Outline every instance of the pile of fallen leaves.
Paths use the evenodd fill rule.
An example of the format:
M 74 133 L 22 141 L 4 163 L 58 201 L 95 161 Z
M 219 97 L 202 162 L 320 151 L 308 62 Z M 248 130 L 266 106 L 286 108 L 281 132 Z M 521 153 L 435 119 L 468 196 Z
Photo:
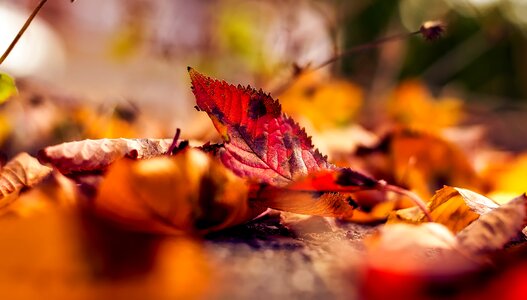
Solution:
M 335 231 L 341 221 L 383 225 L 366 242 L 365 266 L 362 270 L 362 296 L 372 299 L 391 297 L 408 299 L 460 294 L 472 297 L 506 295 L 516 296 L 527 292 L 521 283 L 527 266 L 524 230 L 527 211 L 526 185 L 519 179 L 526 171 L 524 157 L 504 157 L 502 161 L 487 162 L 484 168 L 477 169 L 464 150 L 445 138 L 440 130 L 457 122 L 460 105 L 455 99 L 444 99 L 434 103 L 418 83 L 411 82 L 401 86 L 389 101 L 390 129 L 370 145 L 331 151 L 333 163 L 314 147 L 306 131 L 282 111 L 280 103 L 268 94 L 249 87 L 236 86 L 209 78 L 189 68 L 197 109 L 207 113 L 223 141 L 218 144 L 210 143 L 194 146 L 179 138 L 179 131 L 173 139 L 101 139 L 76 141 L 43 148 L 36 158 L 22 152 L 4 165 L 0 174 L 0 229 L 3 239 L 22 239 L 15 248 L 3 242 L 0 251 L 2 257 L 32 255 L 30 250 L 22 249 L 30 235 L 46 243 L 62 243 L 64 253 L 55 253 L 49 249 L 33 266 L 63 278 L 72 278 L 72 290 L 80 290 L 95 297 L 109 291 L 109 287 L 94 288 L 86 274 L 104 273 L 128 247 L 137 247 L 149 252 L 151 234 L 174 235 L 182 238 L 162 245 L 160 257 L 153 265 L 155 275 L 140 286 L 153 296 L 166 287 L 163 294 L 189 298 L 204 296 L 213 279 L 201 261 L 198 237 L 257 219 L 272 209 L 290 213 L 334 218 L 329 223 Z M 304 97 L 328 99 L 332 88 L 305 86 L 301 82 L 284 93 L 287 109 L 295 116 L 294 109 L 310 103 L 292 103 L 297 91 L 311 90 Z M 350 122 L 361 103 L 356 102 L 334 111 L 331 104 L 314 100 L 320 108 L 334 112 L 320 124 Z M 146 233 L 142 245 L 125 245 L 127 231 Z M 1 276 L 20 270 L 29 272 L 30 267 L 21 267 L 20 258 L 11 264 L 5 260 Z M 79 252 L 94 260 L 91 272 L 76 256 L 86 242 L 94 244 Z M 110 246 L 109 257 L 86 255 L 86 249 L 97 249 Z M 117 231 L 124 246 L 111 244 L 112 234 L 100 238 L 100 231 Z M 338 82 L 346 94 L 360 95 L 358 88 Z M 24 295 L 23 282 L 12 286 L 13 279 L 7 281 L 16 295 Z M 482 290 L 475 287 L 488 281 L 489 274 L 498 274 L 498 278 Z M 73 227 L 55 236 L 49 233 L 58 226 Z M 311 110 L 307 116 L 319 130 L 316 111 Z M 85 225 L 82 233 L 75 232 L 75 221 Z M 63 256 L 66 266 L 59 266 L 44 260 L 59 261 Z M 55 291 L 57 295 L 69 289 L 59 284 Z M 197 281 L 201 282 L 199 287 L 187 288 Z M 493 195 L 499 195 L 499 202 L 492 200 Z M 514 195 L 503 201 L 503 194 Z M 132 289 L 123 295 L 135 295 Z M 354 139 L 342 134 L 340 139 Z M 71 239 L 85 241 L 72 244 Z

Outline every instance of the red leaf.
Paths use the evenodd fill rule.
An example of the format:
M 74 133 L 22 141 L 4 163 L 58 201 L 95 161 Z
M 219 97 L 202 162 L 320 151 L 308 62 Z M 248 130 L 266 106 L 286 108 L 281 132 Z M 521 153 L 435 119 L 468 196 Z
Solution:
M 268 94 L 248 87 L 236 86 L 204 76 L 191 68 L 188 69 L 192 82 L 192 88 L 195 95 L 199 109 L 208 113 L 217 129 L 222 135 L 226 145 L 219 153 L 222 162 L 239 176 L 254 178 L 273 185 L 286 185 L 296 178 L 316 171 L 334 168 L 319 151 L 313 147 L 311 140 L 299 125 L 281 112 L 281 105 Z
M 298 124 L 282 113 L 280 104 L 268 94 L 248 87 L 236 86 L 207 77 L 188 67 L 192 83 L 192 89 L 195 94 L 198 108 L 208 114 L 217 130 L 222 136 L 225 143 L 218 153 L 224 165 L 239 176 L 252 178 L 271 186 L 261 186 L 256 191 L 255 199 L 259 200 L 269 207 L 298 213 L 331 216 L 347 219 L 351 217 L 357 204 L 348 193 L 365 190 L 391 191 L 409 196 L 409 192 L 376 180 L 349 169 L 339 169 L 327 162 L 327 158 L 314 148 L 310 138 Z M 425 207 L 420 200 L 416 199 L 416 203 L 423 208 Z
M 353 193 L 365 190 L 385 190 L 387 186 L 367 176 L 346 168 L 346 169 L 325 170 L 313 173 L 303 178 L 301 178 L 284 187 L 266 186 L 260 186 L 259 190 L 255 192 L 253 201 L 261 201 L 262 204 L 274 209 L 282 210 L 296 213 L 322 216 L 335 217 L 346 220 L 351 220 L 355 209 L 360 206 L 360 201 Z

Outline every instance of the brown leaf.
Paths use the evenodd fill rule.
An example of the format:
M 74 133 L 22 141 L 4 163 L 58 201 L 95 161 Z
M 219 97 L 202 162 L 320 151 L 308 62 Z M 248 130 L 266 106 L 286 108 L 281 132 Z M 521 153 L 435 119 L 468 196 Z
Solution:
M 490 199 L 469 190 L 465 189 L 445 186 L 444 188 L 436 192 L 428 204 L 428 208 L 433 221 L 444 225 L 455 233 L 463 229 L 482 215 L 498 207 L 496 203 Z M 426 220 L 423 213 L 413 208 L 409 208 L 393 212 L 387 221 L 390 223 L 404 222 L 415 223 L 425 222 Z
M 126 157 L 137 159 L 145 159 L 158 156 L 166 153 L 173 139 L 128 139 L 120 138 L 118 139 L 110 139 L 88 140 L 70 142 L 48 147 L 40 151 L 38 157 L 41 162 L 50 164 L 59 170 L 62 174 L 67 174 L 90 171 L 101 171 L 117 160 Z
M 23 188 L 32 187 L 41 181 L 51 173 L 52 169 L 48 167 L 41 165 L 36 158 L 33 157 L 26 153 L 20 153 L 7 163 L 2 169 L 0 173 L 0 212 L 1 212 L 17 199 L 20 192 Z
M 502 249 L 504 245 L 519 234 L 526 225 L 527 217 L 527 196 L 524 194 L 507 203 L 484 214 L 478 219 L 457 234 L 457 238 L 459 242 L 460 247 L 472 254 L 479 255 Z
M 266 209 L 249 207 L 248 198 L 249 188 L 243 179 L 236 176 L 219 163 L 213 160 L 206 154 L 198 150 L 189 149 L 173 157 L 160 157 L 141 161 L 122 160 L 117 162 L 110 167 L 106 176 L 101 185 L 95 201 L 96 211 L 107 218 L 134 230 L 175 234 L 186 232 L 198 232 L 203 233 L 242 223 L 253 218 Z
M 6 213 L 17 216 L 26 217 L 42 212 L 46 213 L 54 207 L 73 207 L 77 205 L 78 191 L 75 182 L 56 171 L 55 171 L 39 184 L 20 195 L 20 197 L 11 205 L 9 207 Z

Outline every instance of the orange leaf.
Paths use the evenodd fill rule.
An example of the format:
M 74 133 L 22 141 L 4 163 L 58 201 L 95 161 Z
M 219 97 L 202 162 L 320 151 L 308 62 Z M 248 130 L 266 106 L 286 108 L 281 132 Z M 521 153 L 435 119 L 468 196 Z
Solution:
M 110 166 L 108 173 L 100 186 L 95 203 L 96 211 L 114 221 L 135 230 L 176 234 L 186 232 L 196 232 L 203 233 L 221 229 L 248 221 L 262 212 L 265 208 L 250 207 L 248 201 L 249 188 L 243 180 L 237 177 L 220 164 L 210 159 L 208 155 L 198 150 L 189 149 L 173 157 L 161 157 L 138 161 L 121 160 Z
M 444 188 L 436 192 L 428 204 L 428 208 L 433 220 L 438 223 L 443 224 L 453 232 L 456 233 L 462 230 L 481 216 L 491 211 L 499 206 L 494 201 L 476 193 L 466 189 L 445 186 Z M 394 212 L 390 216 L 388 222 L 393 223 L 400 222 L 419 223 L 427 221 L 422 213 L 413 208 L 409 208 Z

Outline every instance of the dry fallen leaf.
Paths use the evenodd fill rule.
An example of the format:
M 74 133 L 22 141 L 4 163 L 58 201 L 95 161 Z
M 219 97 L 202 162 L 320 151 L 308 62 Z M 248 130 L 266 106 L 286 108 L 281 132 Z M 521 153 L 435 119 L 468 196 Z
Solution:
M 64 176 L 57 171 L 55 171 L 49 176 L 37 185 L 23 193 L 19 197 L 6 211 L 10 216 L 14 215 L 22 217 L 27 217 L 39 213 L 47 213 L 48 210 L 54 207 L 75 207 L 78 203 L 78 191 L 74 181 Z
M 488 254 L 490 252 L 502 249 L 505 244 L 517 236 L 527 224 L 527 196 L 524 194 L 501 206 L 496 208 L 491 211 L 480 216 L 479 218 L 457 234 L 457 238 L 461 247 L 466 251 L 474 255 Z
M 358 203 L 345 193 L 370 190 L 386 191 L 387 185 L 350 169 L 338 169 L 333 165 L 312 145 L 310 137 L 294 120 L 282 113 L 280 103 L 269 95 L 249 87 L 236 86 L 204 76 L 193 69 L 189 68 L 193 91 L 196 97 L 197 107 L 207 113 L 224 141 L 224 146 L 218 149 L 218 155 L 224 165 L 238 175 L 268 185 L 258 190 L 257 198 L 268 207 L 292 212 L 350 219 Z
M 188 69 L 192 82 L 192 89 L 196 99 L 197 107 L 208 114 L 217 130 L 221 135 L 225 143 L 223 148 L 219 149 L 219 156 L 225 166 L 241 177 L 253 178 L 263 182 L 275 185 L 286 185 L 296 178 L 320 170 L 329 169 L 333 167 L 321 153 L 312 145 L 311 140 L 303 129 L 292 119 L 282 113 L 280 104 L 269 95 L 249 87 L 236 86 L 204 76 L 191 68 Z
M 134 159 L 145 159 L 165 154 L 172 142 L 172 139 L 128 139 L 121 138 L 117 139 L 85 140 L 65 143 L 45 148 L 40 151 L 38 157 L 41 162 L 50 164 L 64 174 L 92 171 L 99 171 L 103 170 L 117 160 L 126 157 Z
M 484 214 L 455 236 L 443 225 L 435 223 L 409 224 L 388 224 L 381 228 L 378 234 L 371 237 L 367 243 L 368 252 L 367 266 L 363 280 L 365 296 L 372 299 L 382 299 L 393 297 L 400 299 L 434 299 L 438 286 L 453 287 L 457 286 L 467 289 L 468 294 L 481 295 L 486 294 L 472 291 L 464 285 L 476 281 L 489 281 L 480 275 L 496 272 L 496 264 L 489 268 L 489 262 L 493 262 L 493 257 L 488 255 L 496 251 L 501 250 L 518 235 L 527 223 L 527 197 L 523 195 L 507 203 Z M 492 295 L 498 295 L 497 291 L 507 291 L 508 285 L 494 286 Z M 516 283 L 512 287 L 516 292 L 521 291 Z M 374 285 L 384 287 L 379 290 L 373 289 Z M 515 270 L 524 272 L 525 266 Z M 508 278 L 515 280 L 518 279 L 509 274 Z
M 357 158 L 352 163 L 358 165 L 359 169 L 368 170 L 374 177 L 383 179 L 405 187 L 415 192 L 425 199 L 429 199 L 437 189 L 441 189 L 444 185 L 461 186 L 479 191 L 480 183 L 475 172 L 466 155 L 455 145 L 432 133 L 426 133 L 421 131 L 405 130 L 397 130 L 386 136 L 375 148 L 359 148 L 356 154 Z
M 7 163 L 0 171 L 0 212 L 4 212 L 7 207 L 14 201 L 16 200 L 21 190 L 24 188 L 32 187 L 41 181 L 51 173 L 52 169 L 48 167 L 41 165 L 36 158 L 33 157 L 26 153 L 21 153 L 16 156 Z
M 438 223 L 443 224 L 453 232 L 456 233 L 462 230 L 482 215 L 491 211 L 499 206 L 494 201 L 476 193 L 466 189 L 451 187 L 447 186 L 436 192 L 428 204 L 428 208 L 433 220 Z M 406 222 L 413 223 L 425 222 L 426 220 L 422 212 L 413 208 L 409 208 L 393 212 L 389 218 L 388 223 Z
M 239 178 L 206 154 L 198 150 L 189 149 L 173 157 L 161 157 L 138 161 L 121 160 L 113 164 L 101 184 L 94 204 L 96 211 L 109 219 L 135 230 L 176 234 L 187 232 L 195 232 L 204 233 L 243 223 L 255 217 L 266 209 L 248 206 L 249 187 L 244 180 Z

